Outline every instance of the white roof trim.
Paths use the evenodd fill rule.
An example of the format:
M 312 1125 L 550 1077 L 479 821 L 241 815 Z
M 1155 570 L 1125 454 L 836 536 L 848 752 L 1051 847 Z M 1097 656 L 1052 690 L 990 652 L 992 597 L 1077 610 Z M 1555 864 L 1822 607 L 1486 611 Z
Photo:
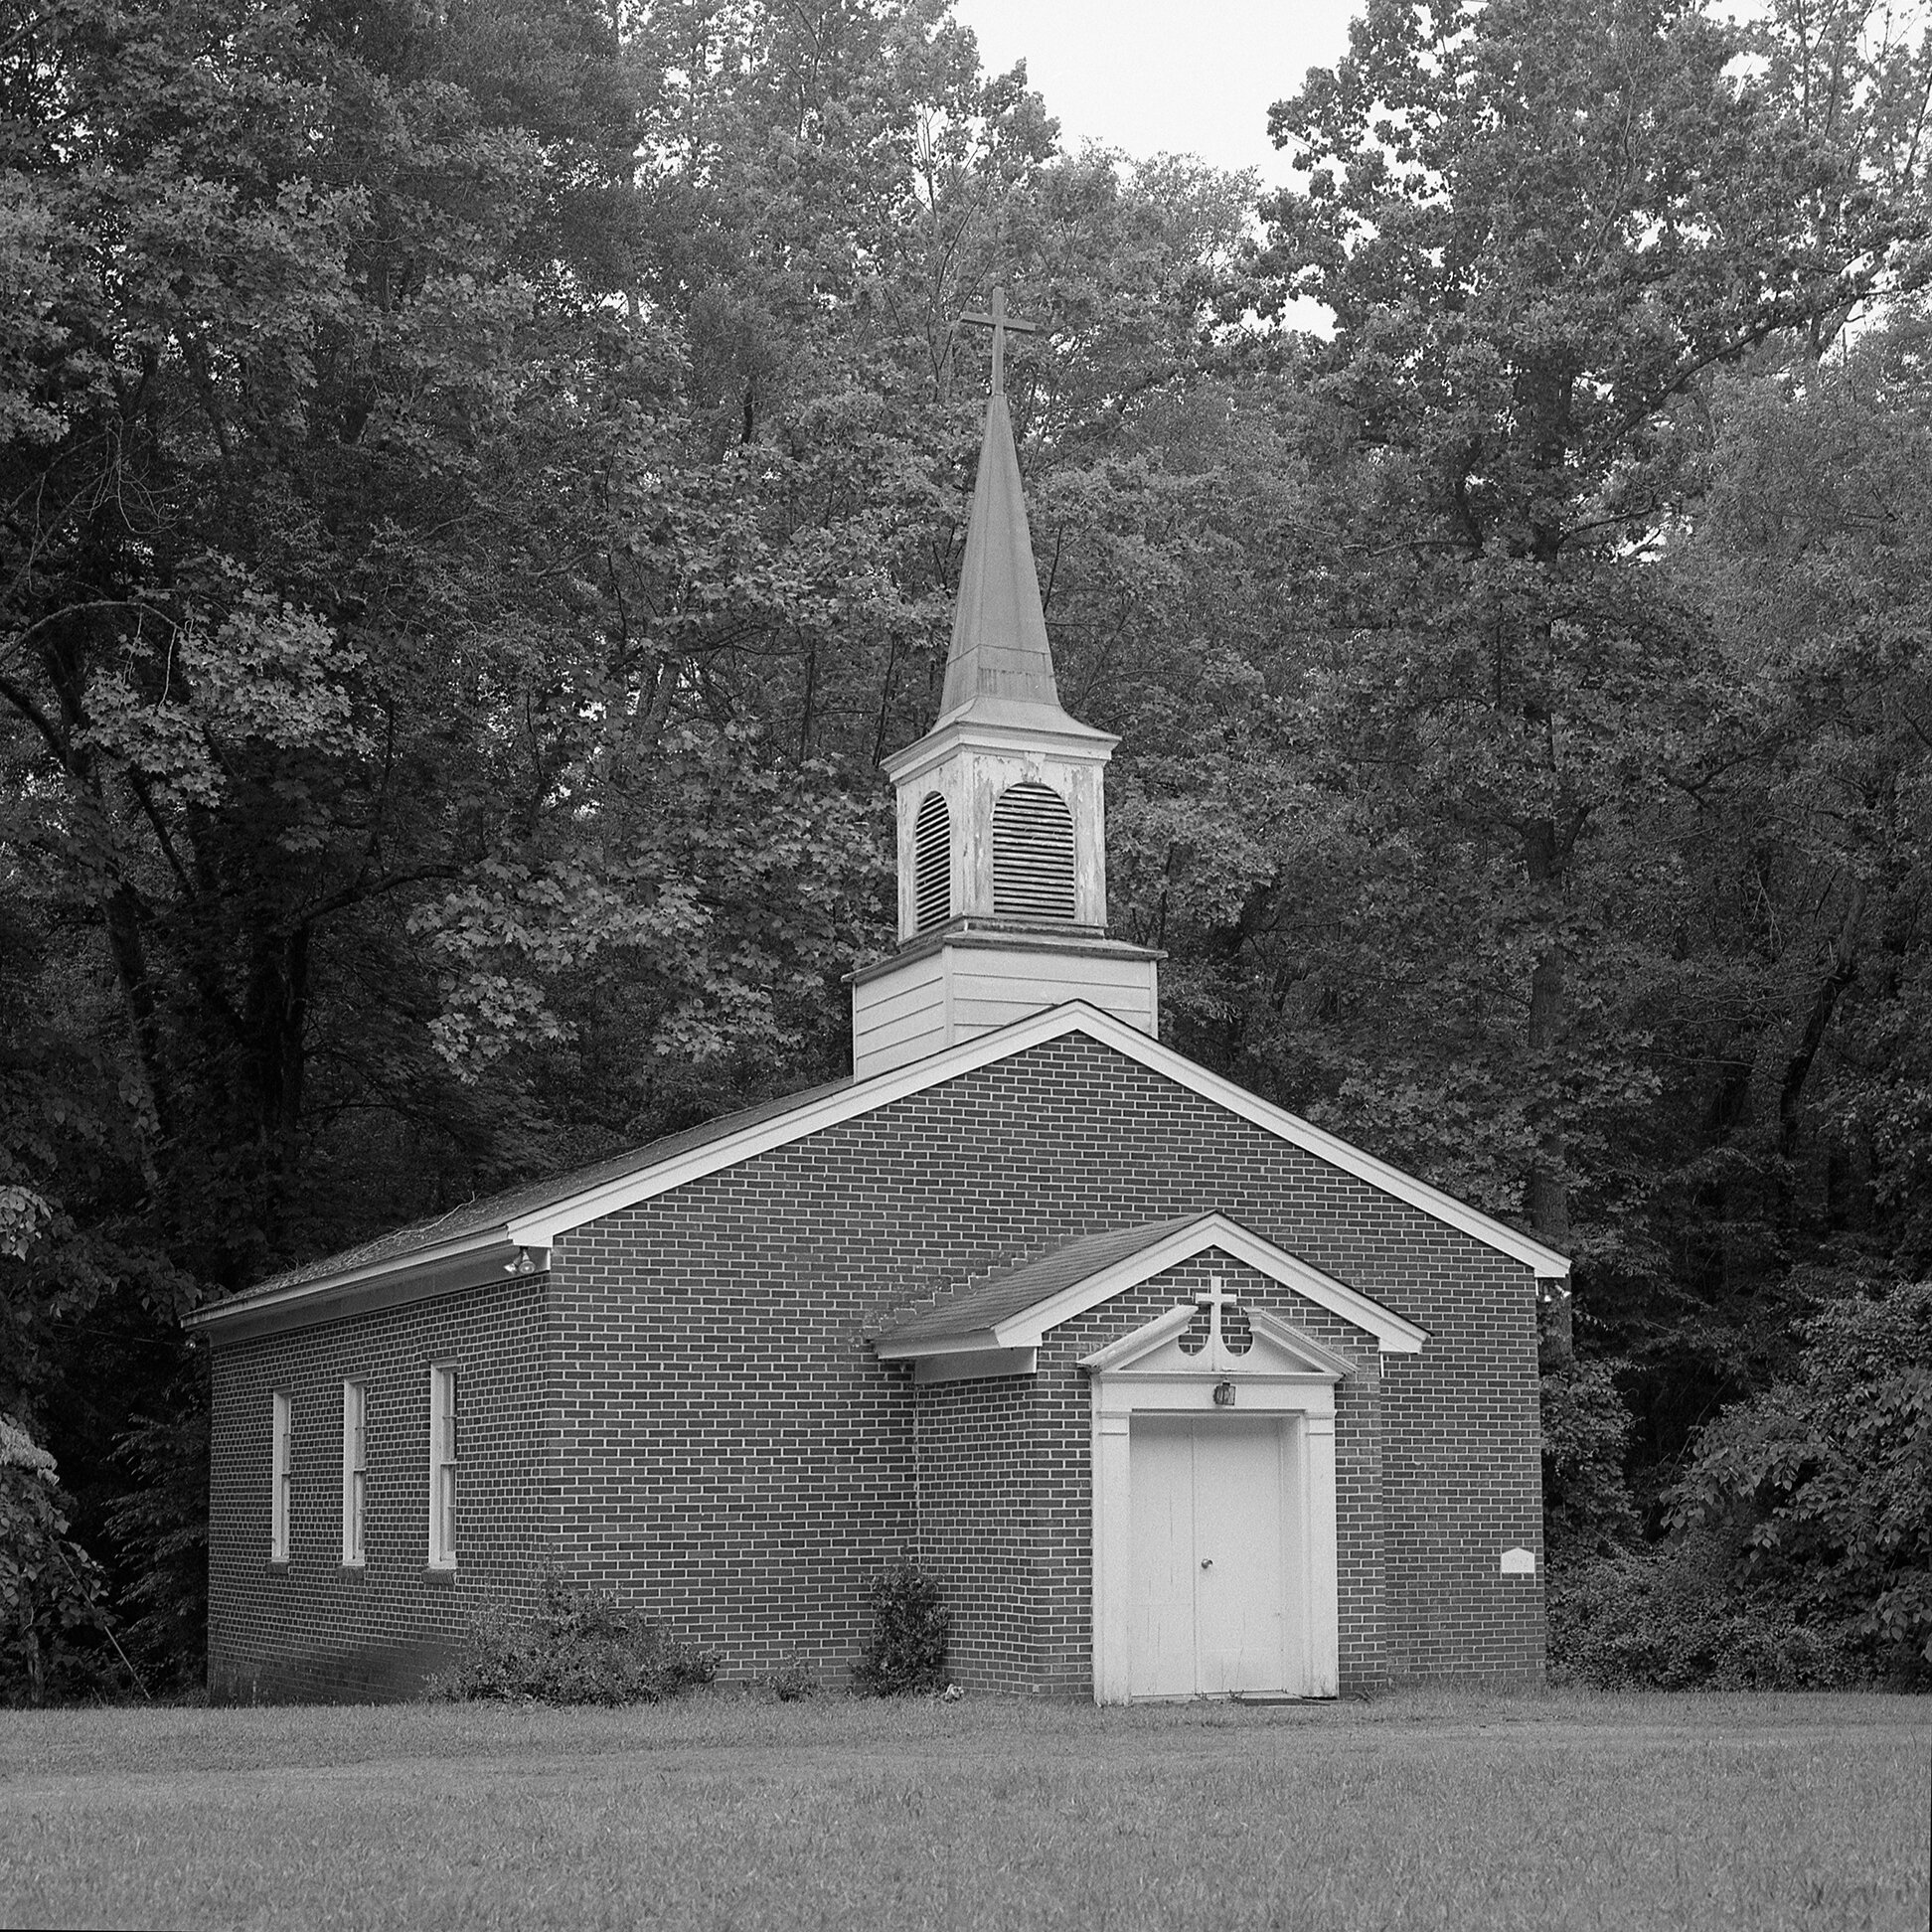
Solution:
M 197 1309 L 182 1318 L 183 1328 L 199 1328 L 270 1314 L 288 1306 L 302 1304 L 324 1294 L 334 1297 L 351 1288 L 399 1273 L 426 1270 L 474 1256 L 479 1260 L 509 1256 L 508 1265 L 514 1265 L 518 1251 L 500 1225 L 488 1225 L 442 1242 L 289 1284 L 258 1294 L 242 1293 Z
M 876 1355 L 883 1361 L 915 1360 L 954 1354 L 997 1352 L 1011 1346 L 998 1341 L 998 1331 L 984 1327 L 958 1335 L 922 1341 L 895 1342 L 888 1335 L 874 1343 Z
M 1069 1001 L 916 1061 L 852 1084 L 702 1146 L 497 1224 L 476 1228 L 455 1239 L 328 1273 L 257 1296 L 244 1293 L 185 1317 L 184 1326 L 201 1327 L 297 1306 L 352 1286 L 414 1273 L 496 1248 L 546 1250 L 564 1232 L 1068 1034 L 1079 1033 L 1270 1133 L 1552 1280 L 1568 1276 L 1569 1261 L 1553 1250 L 1189 1060 L 1148 1036 L 1083 1002 Z
M 513 1244 L 547 1248 L 563 1233 L 767 1152 L 1071 1033 L 1080 1033 L 1273 1135 L 1533 1270 L 1538 1278 L 1567 1277 L 1570 1262 L 1556 1251 L 1196 1064 L 1148 1036 L 1083 1002 L 1069 1002 L 846 1087 L 798 1108 L 511 1220 L 504 1231 Z
M 1276 1282 L 1372 1335 L 1383 1354 L 1420 1354 L 1428 1333 L 1354 1288 L 1258 1236 L 1224 1214 L 1208 1213 L 1148 1247 L 1072 1285 L 1047 1300 L 992 1328 L 998 1347 L 1041 1347 L 1047 1332 L 1208 1249 L 1218 1248 Z

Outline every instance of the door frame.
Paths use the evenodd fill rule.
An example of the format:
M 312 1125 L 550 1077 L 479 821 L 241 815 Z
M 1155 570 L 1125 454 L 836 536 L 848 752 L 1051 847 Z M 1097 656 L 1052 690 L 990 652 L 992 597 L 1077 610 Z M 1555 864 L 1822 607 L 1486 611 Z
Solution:
M 1131 1702 L 1132 1425 L 1135 1415 L 1202 1416 L 1216 1413 L 1215 1387 L 1231 1382 L 1236 1413 L 1278 1415 L 1298 1438 L 1286 1462 L 1299 1481 L 1284 1480 L 1284 1565 L 1296 1595 L 1288 1644 L 1289 1694 L 1329 1697 L 1339 1694 L 1339 1588 L 1336 1522 L 1335 1387 L 1348 1366 L 1325 1350 L 1300 1346 L 1307 1339 L 1253 1309 L 1256 1366 L 1196 1368 L 1166 1345 L 1192 1317 L 1191 1306 L 1088 1358 L 1091 1412 L 1092 1630 L 1093 1691 L 1098 1704 Z
M 1306 1579 L 1297 1573 L 1299 1525 L 1306 1508 L 1304 1414 L 1249 1406 L 1246 1410 L 1216 1410 L 1212 1416 L 1141 1407 L 1130 1418 L 1128 1440 L 1129 1466 L 1146 1479 L 1147 1434 L 1174 1432 L 1188 1442 L 1189 1522 L 1194 1540 L 1186 1568 L 1193 1608 L 1189 1634 L 1190 1688 L 1185 1691 L 1146 1690 L 1147 1663 L 1130 1639 L 1128 1652 L 1129 1691 L 1135 1700 L 1161 1701 L 1228 1695 L 1244 1691 L 1264 1694 L 1297 1691 L 1306 1678 Z M 1265 1674 L 1237 1685 L 1204 1689 L 1200 1681 L 1203 1646 L 1202 1608 L 1196 1564 L 1201 1552 L 1201 1518 L 1204 1490 L 1203 1443 L 1210 1456 L 1223 1428 L 1260 1438 L 1273 1471 L 1270 1487 L 1276 1510 L 1273 1532 L 1281 1594 L 1275 1606 L 1281 1613 Z M 1258 1492 L 1250 1491 L 1238 1502 L 1236 1516 L 1253 1536 L 1237 1534 L 1237 1540 L 1251 1541 L 1263 1531 L 1264 1521 L 1252 1508 Z M 1130 1572 L 1129 1629 L 1143 1628 L 1131 1614 L 1133 1574 L 1148 1551 L 1138 1540 L 1126 1552 Z M 1127 1501 L 1131 1519 L 1141 1495 L 1137 1485 Z M 1210 1489 L 1215 1482 L 1210 1461 L 1208 1474 Z

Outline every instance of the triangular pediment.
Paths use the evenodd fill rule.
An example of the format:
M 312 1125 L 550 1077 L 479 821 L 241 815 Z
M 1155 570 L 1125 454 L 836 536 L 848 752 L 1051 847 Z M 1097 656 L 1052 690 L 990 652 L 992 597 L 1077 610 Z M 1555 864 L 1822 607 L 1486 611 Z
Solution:
M 1356 1372 L 1356 1365 L 1297 1325 L 1262 1307 L 1244 1306 L 1249 1339 L 1245 1348 L 1232 1348 L 1215 1337 L 1199 1339 L 1196 1305 L 1183 1303 L 1081 1360 L 1079 1366 L 1090 1372 L 1169 1377 L 1176 1375 L 1286 1375 L 1338 1381 Z

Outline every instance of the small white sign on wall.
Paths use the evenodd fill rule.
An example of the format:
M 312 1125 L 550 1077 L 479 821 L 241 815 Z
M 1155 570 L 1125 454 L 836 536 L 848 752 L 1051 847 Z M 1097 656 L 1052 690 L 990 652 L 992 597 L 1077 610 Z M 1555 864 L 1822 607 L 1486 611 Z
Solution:
M 1536 1567 L 1534 1553 L 1527 1547 L 1515 1546 L 1504 1550 L 1501 1555 L 1501 1573 L 1507 1575 L 1534 1575 Z

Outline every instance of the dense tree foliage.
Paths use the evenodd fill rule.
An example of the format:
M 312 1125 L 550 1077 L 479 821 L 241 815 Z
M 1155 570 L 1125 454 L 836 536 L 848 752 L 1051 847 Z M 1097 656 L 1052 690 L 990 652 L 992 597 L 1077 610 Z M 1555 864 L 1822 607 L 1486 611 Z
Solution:
M 419 1213 L 840 1070 L 848 969 L 889 939 L 886 796 L 876 759 L 931 722 L 976 442 L 983 352 L 956 324 L 996 280 L 1045 325 L 1011 373 L 1054 652 L 1070 708 L 1123 735 L 1108 805 L 1118 925 L 1167 949 L 1167 1029 L 1187 1051 L 1572 1251 L 1576 1285 L 1545 1311 L 1551 1539 L 1607 1622 L 1656 1589 L 1645 1538 L 1673 1532 L 1720 1580 L 1743 1566 L 1810 1635 L 1712 1639 L 1750 1681 L 1922 1656 L 1924 1526 L 1830 1543 L 1818 1499 L 1877 1497 L 1868 1468 L 1800 1469 L 1781 1448 L 1873 1385 L 1932 1237 L 1928 671 L 1927 42 L 1853 0 L 1725 22 L 1696 5 L 1368 0 L 1346 55 L 1274 110 L 1301 185 L 1257 209 L 1258 184 L 1185 160 L 1067 152 L 1023 72 L 990 77 L 941 0 L 613 7 L 577 0 L 40 1 L 0 37 L 0 1407 L 53 1453 L 134 1658 L 194 1672 L 206 1396 L 176 1319 L 198 1300 Z M 38 1463 L 15 1486 L 55 1522 Z

